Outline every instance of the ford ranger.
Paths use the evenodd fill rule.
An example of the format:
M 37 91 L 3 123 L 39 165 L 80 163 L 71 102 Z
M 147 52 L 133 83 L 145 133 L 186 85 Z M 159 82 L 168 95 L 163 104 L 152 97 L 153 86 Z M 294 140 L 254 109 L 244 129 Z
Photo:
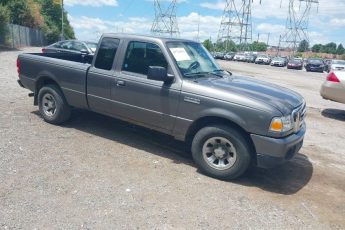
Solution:
M 292 158 L 301 149 L 306 129 L 304 119 L 306 112 L 306 103 L 298 93 L 276 85 L 246 77 L 234 76 L 229 72 L 222 70 L 205 48 L 198 42 L 188 40 L 123 34 L 104 34 L 100 40 L 93 59 L 65 54 L 34 53 L 18 55 L 17 68 L 19 76 L 18 83 L 32 92 L 29 95 L 34 97 L 34 105 L 38 105 L 40 113 L 45 121 L 54 124 L 61 124 L 69 119 L 72 108 L 79 108 L 93 111 L 168 134 L 179 140 L 187 142 L 190 147 L 195 164 L 207 175 L 222 179 L 231 179 L 241 176 L 250 166 L 272 167 Z

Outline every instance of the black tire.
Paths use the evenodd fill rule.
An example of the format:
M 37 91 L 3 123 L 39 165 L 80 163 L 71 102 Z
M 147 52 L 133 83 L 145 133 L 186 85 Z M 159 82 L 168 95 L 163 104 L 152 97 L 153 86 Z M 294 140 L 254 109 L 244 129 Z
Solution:
M 250 144 L 246 139 L 242 133 L 235 128 L 226 126 L 218 125 L 203 128 L 198 131 L 194 137 L 191 148 L 193 158 L 199 169 L 207 175 L 215 178 L 222 179 L 234 179 L 242 175 L 248 168 L 250 164 L 251 160 L 251 149 Z M 203 148 L 209 140 L 213 138 L 217 139 L 217 137 L 224 138 L 229 141 L 234 146 L 235 150 L 236 157 L 234 162 L 229 168 L 223 169 L 217 169 L 211 166 L 212 163 L 208 163 L 206 159 L 204 159 Z M 215 154 L 215 150 L 214 152 L 209 154 Z
M 38 99 L 39 110 L 41 115 L 46 122 L 53 124 L 60 124 L 66 121 L 70 118 L 71 113 L 71 109 L 70 107 L 66 101 L 63 94 L 59 88 L 57 86 L 53 85 L 46 85 L 39 90 Z M 53 104 L 55 105 L 55 109 L 54 112 L 49 112 L 53 114 L 49 115 L 46 113 L 48 113 L 45 109 L 45 101 L 44 97 L 48 97 L 48 96 L 54 100 Z

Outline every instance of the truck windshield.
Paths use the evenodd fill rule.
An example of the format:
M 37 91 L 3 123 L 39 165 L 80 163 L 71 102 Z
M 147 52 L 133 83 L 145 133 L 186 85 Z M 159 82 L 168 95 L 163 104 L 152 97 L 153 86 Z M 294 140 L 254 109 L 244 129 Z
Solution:
M 216 73 L 222 71 L 218 65 L 211 56 L 208 52 L 200 43 L 194 42 L 188 42 L 178 41 L 176 42 L 168 42 L 167 45 L 181 72 L 183 77 L 187 78 L 199 76 L 203 76 L 208 74 L 212 74 L 216 75 Z

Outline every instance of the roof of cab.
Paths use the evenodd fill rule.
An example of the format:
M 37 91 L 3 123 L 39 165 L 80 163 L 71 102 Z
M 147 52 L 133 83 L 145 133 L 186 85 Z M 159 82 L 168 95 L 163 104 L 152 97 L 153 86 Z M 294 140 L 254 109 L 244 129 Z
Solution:
M 117 33 L 106 33 L 101 36 L 103 37 L 111 37 L 118 38 L 133 39 L 137 39 L 155 41 L 161 41 L 165 42 L 172 41 L 197 42 L 195 41 L 186 39 L 176 38 L 163 37 L 159 36 L 143 35 L 135 34 Z

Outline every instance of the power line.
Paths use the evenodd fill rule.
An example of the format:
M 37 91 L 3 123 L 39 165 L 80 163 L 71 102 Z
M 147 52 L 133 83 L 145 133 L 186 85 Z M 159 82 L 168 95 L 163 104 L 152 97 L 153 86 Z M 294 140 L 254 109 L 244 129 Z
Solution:
M 292 55 L 296 51 L 301 41 L 305 40 L 309 43 L 308 29 L 311 10 L 313 4 L 317 4 L 317 8 L 319 1 L 317 0 L 289 0 L 288 15 L 286 22 L 286 26 L 285 33 L 281 35 L 279 39 L 278 52 L 279 53 L 281 47 L 287 48 L 292 51 Z
M 151 29 L 151 33 L 161 35 L 168 35 L 171 37 L 175 37 L 179 36 L 179 31 L 176 14 L 177 4 L 177 0 L 173 0 L 171 1 L 166 9 L 163 8 L 160 0 L 154 0 L 155 16 Z
M 241 0 L 241 2 L 234 0 L 226 0 L 226 2 L 218 34 L 217 43 L 225 42 L 225 48 L 227 49 L 230 42 L 234 42 L 234 43 L 238 44 L 241 50 L 249 50 L 249 46 L 252 41 L 252 14 L 251 9 L 253 0 Z M 260 0 L 260 5 L 262 1 Z

